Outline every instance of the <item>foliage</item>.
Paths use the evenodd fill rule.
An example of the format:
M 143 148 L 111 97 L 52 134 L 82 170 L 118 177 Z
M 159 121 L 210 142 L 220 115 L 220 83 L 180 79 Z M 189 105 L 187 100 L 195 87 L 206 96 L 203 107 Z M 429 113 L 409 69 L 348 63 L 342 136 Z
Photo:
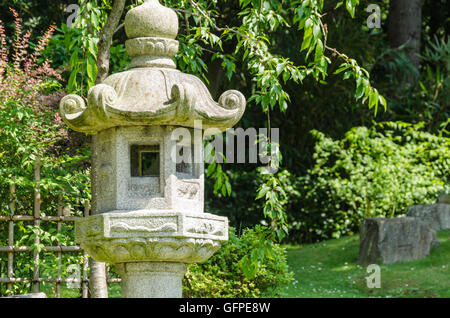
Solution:
M 208 261 L 198 264 L 190 265 L 184 279 L 183 286 L 183 297 L 196 297 L 233 297 L 237 298 L 262 297 L 271 297 L 280 296 L 281 289 L 292 281 L 292 273 L 289 272 L 286 260 L 286 250 L 279 245 L 260 238 L 261 234 L 267 235 L 267 228 L 257 227 L 253 229 L 246 229 L 240 237 L 234 235 L 234 229 L 230 228 L 229 239 Z M 249 266 L 249 258 L 260 259 L 259 253 L 264 254 L 264 261 L 259 262 L 256 267 Z M 258 262 L 250 262 L 251 265 Z
M 165 1 L 168 6 L 175 7 L 180 16 L 182 27 L 179 37 L 180 42 L 185 44 L 177 57 L 178 65 L 183 71 L 195 74 L 206 81 L 207 64 L 201 60 L 219 61 L 225 70 L 225 75 L 229 81 L 237 80 L 246 82 L 250 96 L 248 102 L 260 108 L 267 118 L 267 125 L 270 130 L 270 113 L 276 109 L 282 112 L 286 111 L 291 101 L 290 97 L 284 86 L 289 80 L 299 85 L 306 77 L 313 77 L 318 83 L 326 78 L 328 66 L 332 61 L 326 55 L 327 51 L 339 57 L 342 61 L 337 73 L 343 72 L 344 79 L 352 77 L 356 83 L 356 100 L 368 101 L 369 108 L 374 108 L 375 114 L 379 105 L 386 107 L 386 101 L 370 83 L 369 73 L 354 60 L 327 45 L 328 31 L 322 20 L 323 0 L 315 1 L 260 1 L 240 0 L 235 26 L 221 26 L 221 17 L 219 13 L 219 4 L 214 1 L 188 1 L 177 1 L 176 6 L 170 1 Z M 275 230 L 273 239 L 281 239 L 287 234 L 286 217 L 282 204 L 276 177 L 263 178 L 264 184 L 261 184 L 259 198 L 264 199 L 264 211 L 266 217 L 272 218 L 271 224 Z M 303 32 L 302 36 L 301 47 L 298 53 L 307 52 L 304 61 L 299 65 L 294 64 L 290 58 L 274 53 L 274 43 L 269 39 L 282 29 L 286 29 L 296 27 Z M 208 175 L 226 181 L 227 177 L 220 165 L 215 163 L 209 166 Z M 217 193 L 220 183 L 223 193 L 230 193 L 228 183 L 218 181 L 214 192 Z M 347 10 L 353 15 L 358 1 L 346 1 Z M 268 139 L 269 148 L 278 146 Z M 271 161 L 278 161 L 275 157 Z
M 272 121 L 282 129 L 282 142 L 286 171 L 277 176 L 287 194 L 287 200 L 281 202 L 288 217 L 290 232 L 288 240 L 296 242 L 309 242 L 326 238 L 318 235 L 310 228 L 320 228 L 322 223 L 321 214 L 333 216 L 336 209 L 335 204 L 320 204 L 330 200 L 327 193 L 312 195 L 307 199 L 303 182 L 313 183 L 316 177 L 309 178 L 305 176 L 313 170 L 307 166 L 314 166 L 316 162 L 312 153 L 303 153 L 307 147 L 297 140 L 305 140 L 313 145 L 316 141 L 311 134 L 301 133 L 309 127 L 313 127 L 336 140 L 346 139 L 339 131 L 349 131 L 353 125 L 372 127 L 369 114 L 363 112 L 350 106 L 342 110 L 337 109 L 351 100 L 345 97 L 349 93 L 344 91 L 342 82 L 334 82 L 329 78 L 327 87 L 318 88 L 305 81 L 303 91 L 295 87 L 299 92 L 295 97 L 296 102 L 311 113 L 301 119 L 297 109 L 287 111 L 287 115 Z M 425 69 L 431 68 L 430 76 L 428 71 L 422 75 L 422 83 L 430 94 L 424 95 L 416 90 L 409 89 L 408 93 L 417 96 L 416 105 L 406 105 L 404 96 L 400 95 L 395 98 L 384 89 L 384 85 L 396 89 L 398 80 L 392 79 L 382 85 L 377 76 L 376 84 L 382 88 L 383 93 L 391 96 L 387 113 L 378 113 L 378 118 L 399 118 L 414 122 L 425 118 L 424 131 L 432 131 L 437 136 L 444 134 L 449 135 L 450 121 L 447 111 L 449 105 L 446 87 L 445 72 L 447 60 L 445 52 L 445 40 L 436 41 L 435 45 L 424 51 L 423 58 Z M 209 210 L 228 216 L 231 223 L 239 229 L 263 222 L 270 222 L 259 217 L 263 212 L 263 206 L 260 201 L 252 202 L 252 196 L 264 182 L 258 172 L 233 166 L 233 170 L 225 169 L 234 191 L 228 199 L 221 196 L 208 200 Z M 432 104 L 433 95 L 438 97 L 433 113 L 425 111 L 422 105 L 426 103 Z M 407 70 L 400 71 L 406 64 L 398 66 L 400 68 L 384 73 L 398 76 Z M 311 209 L 317 213 L 304 214 L 301 209 L 314 206 L 316 198 L 319 206 Z M 439 77 L 445 79 L 439 83 L 435 81 L 438 67 L 442 70 Z M 351 32 L 348 25 L 345 30 Z M 345 37 L 336 39 L 345 41 Z M 311 221 L 305 222 L 311 216 Z M 418 204 L 425 203 L 417 200 Z
M 9 8 L 13 8 L 15 11 L 19 12 L 22 20 L 22 26 L 31 31 L 31 42 L 35 42 L 48 28 L 49 25 L 58 24 L 63 19 L 65 19 L 66 11 L 65 13 L 65 8 L 76 1 L 70 0 L 13 0 L 9 1 L 0 1 L 0 20 L 2 20 L 8 34 L 15 29 L 14 17 L 9 14 Z M 8 47 L 11 47 L 12 42 L 8 40 Z
M 447 189 L 450 182 L 450 141 L 449 137 L 434 135 L 423 131 L 423 123 L 415 125 L 398 122 L 376 123 L 372 128 L 356 127 L 351 130 L 340 140 L 334 140 L 317 131 L 311 132 L 316 140 L 316 145 L 314 157 L 316 163 L 306 176 L 300 178 L 296 187 L 301 194 L 297 212 L 289 215 L 293 232 L 308 233 L 310 238 L 317 239 L 339 238 L 344 235 L 355 233 L 362 219 L 366 217 L 392 217 L 406 213 L 408 207 L 415 204 L 433 203 L 437 198 L 439 193 Z
M 420 121 L 425 122 L 427 129 L 435 132 L 441 128 L 442 123 L 446 122 L 450 116 L 450 36 L 444 36 L 440 38 L 436 37 L 425 44 L 421 57 L 421 65 L 420 80 L 406 85 L 395 85 L 399 82 L 405 82 L 405 78 L 409 78 L 411 73 L 418 73 L 403 52 L 391 49 L 379 56 L 373 69 L 375 81 L 380 89 L 390 100 L 390 108 L 388 112 L 381 115 L 380 120 L 406 120 L 415 122 Z
M 192 0 L 176 1 L 166 0 L 164 4 L 175 9 L 179 16 L 181 24 L 178 38 L 181 45 L 181 49 L 175 60 L 182 71 L 196 75 L 208 83 L 208 65 L 219 62 L 224 69 L 227 81 L 240 80 L 248 87 L 249 103 L 259 106 L 267 118 L 267 125 L 270 130 L 270 113 L 276 109 L 285 112 L 291 100 L 284 86 L 287 82 L 302 83 L 305 78 L 312 77 L 318 82 L 323 82 L 327 75 L 330 58 L 326 56 L 327 52 L 337 56 L 342 62 L 336 73 L 344 73 L 344 79 L 353 77 L 356 84 L 356 100 L 368 101 L 369 108 L 374 108 L 376 113 L 379 104 L 386 106 L 385 100 L 370 83 L 368 72 L 353 59 L 327 45 L 328 30 L 323 21 L 324 1 L 256 1 L 240 0 L 237 7 L 237 16 L 233 18 L 233 25 L 221 26 L 220 4 L 215 1 L 196 1 Z M 93 84 L 96 72 L 95 58 L 99 31 L 106 21 L 106 12 L 110 6 L 110 1 L 91 1 L 79 0 L 82 14 L 77 17 L 74 30 L 65 28 L 61 29 L 65 37 L 67 55 L 71 55 L 70 62 L 69 91 L 84 94 Z M 264 212 L 266 217 L 272 218 L 271 225 L 275 228 L 273 239 L 282 239 L 287 233 L 286 216 L 280 200 L 283 195 L 278 190 L 276 176 L 262 179 L 263 183 L 259 189 L 265 194 L 258 197 L 263 200 Z M 276 45 L 269 38 L 286 28 L 296 27 L 301 33 L 301 47 L 298 54 L 306 54 L 303 62 L 297 66 L 289 57 L 274 53 Z M 207 175 L 215 179 L 214 193 L 231 194 L 231 186 L 221 165 L 213 161 L 208 168 Z M 349 13 L 354 16 L 355 8 L 359 1 L 348 0 L 345 5 Z M 268 144 L 268 148 L 279 147 L 270 140 L 264 141 Z M 277 158 L 272 158 L 271 162 L 278 162 Z M 143 2 L 136 0 L 136 5 Z M 278 150 L 277 155 L 282 156 Z
M 76 138 L 71 139 L 74 144 L 68 145 L 68 130 L 57 113 L 56 105 L 62 95 L 57 91 L 61 89 L 59 72 L 50 67 L 51 61 L 46 60 L 42 65 L 38 64 L 38 58 L 48 42 L 55 27 L 50 28 L 40 41 L 35 51 L 31 55 L 27 52 L 29 32 L 22 36 L 19 15 L 12 10 L 16 18 L 16 39 L 10 62 L 7 52 L 3 50 L 0 68 L 0 105 L 1 119 L 0 144 L 1 154 L 0 158 L 1 166 L 0 174 L 3 184 L 13 183 L 17 186 L 34 186 L 34 169 L 36 158 L 40 158 L 41 173 L 46 176 L 40 182 L 40 188 L 44 195 L 50 195 L 51 190 L 58 190 L 52 195 L 57 195 L 65 191 L 70 191 L 74 195 L 80 195 L 80 187 L 85 185 L 86 177 L 83 173 L 83 162 L 88 156 L 87 149 L 83 148 L 84 143 Z M 0 29 L 0 42 L 5 38 Z M 71 147 L 71 152 L 67 153 L 67 146 Z
M 16 214 L 33 215 L 35 187 L 39 187 L 42 198 L 46 199 L 41 205 L 41 215 L 55 215 L 58 208 L 58 201 L 68 209 L 77 210 L 76 205 L 80 205 L 83 200 L 89 198 L 89 178 L 86 170 L 87 166 L 85 161 L 89 153 L 80 137 L 70 138 L 69 134 L 56 111 L 56 105 L 61 96 L 60 72 L 52 68 L 50 59 L 39 64 L 40 57 L 54 30 L 54 26 L 50 27 L 38 42 L 34 51 L 28 53 L 30 34 L 29 30 L 23 36 L 20 16 L 12 9 L 11 11 L 15 18 L 16 29 L 15 38 L 10 55 L 5 47 L 6 43 L 4 29 L 0 22 L 0 182 L 0 214 L 9 215 L 9 204 L 14 203 Z M 17 246 L 21 244 L 40 250 L 44 245 L 65 244 L 73 245 L 72 226 L 62 229 L 61 233 L 56 233 L 55 224 L 46 223 L 39 229 L 22 222 L 17 222 L 14 239 Z M 32 277 L 33 262 L 30 255 L 21 252 L 15 259 L 16 277 Z M 43 274 L 55 273 L 55 255 L 47 254 L 41 258 Z M 0 228 L 0 245 L 7 245 L 7 226 Z M 15 285 L 15 292 L 24 292 L 29 286 L 25 284 Z M 39 164 L 42 178 L 38 181 L 35 180 L 35 166 Z M 37 245 L 33 242 L 38 231 L 42 242 Z M 9 185 L 14 185 L 15 192 L 12 198 Z M 75 256 L 63 256 L 68 261 L 74 261 Z M 0 268 L 3 275 L 6 268 Z
M 424 64 L 424 75 L 422 80 L 419 84 L 421 89 L 418 94 L 419 95 L 416 99 L 416 104 L 423 108 L 423 118 L 428 122 L 430 127 L 436 127 L 450 117 L 450 35 L 445 38 L 436 38 L 428 43 L 421 58 Z
M 297 176 L 284 169 L 278 172 L 274 175 L 262 173 L 264 167 L 250 171 L 239 171 L 225 170 L 230 183 L 234 185 L 230 197 L 219 193 L 212 199 L 207 201 L 205 209 L 226 217 L 228 218 L 230 223 L 236 228 L 237 233 L 241 233 L 245 228 L 254 226 L 259 224 L 272 227 L 273 231 L 267 236 L 273 241 L 280 241 L 278 235 L 283 237 L 283 230 L 272 224 L 272 218 L 283 217 L 288 214 L 298 202 L 299 193 L 295 187 L 297 186 Z M 268 195 L 277 197 L 262 201 L 261 199 L 254 200 L 255 193 L 265 196 Z M 213 180 L 206 179 L 207 187 L 211 189 Z M 282 222 L 290 222 L 289 217 Z M 268 178 L 272 178 L 270 182 L 266 182 Z M 265 187 L 271 186 L 270 190 Z M 278 229 L 279 233 L 275 233 Z
M 32 225 L 27 225 L 26 222 L 15 222 L 15 246 L 31 246 L 31 252 L 25 253 L 16 253 L 14 259 L 14 277 L 33 279 L 34 264 L 33 253 L 34 250 L 38 251 L 40 255 L 39 265 L 41 278 L 55 279 L 58 274 L 58 257 L 56 253 L 42 251 L 44 246 L 71 245 L 75 245 L 73 238 L 74 225 L 64 225 L 58 234 L 56 222 L 43 222 L 39 229 Z M 83 259 L 83 255 L 79 253 L 62 253 L 60 272 L 62 278 L 68 278 L 72 277 L 74 266 L 82 267 Z M 11 294 L 22 294 L 31 292 L 31 282 L 13 284 L 11 291 L 7 293 L 5 284 L 0 287 L 0 295 Z M 8 257 L 3 252 L 0 256 L 0 270 L 2 275 L 6 276 L 7 271 L 6 267 Z M 3 227 L 4 229 L 0 231 L 0 245 L 4 246 L 8 244 L 4 238 L 7 237 L 7 227 Z M 41 287 L 50 291 L 54 294 L 56 293 L 55 284 L 45 282 L 41 284 Z M 35 244 L 34 239 L 38 235 L 40 239 L 39 244 Z
M 106 22 L 107 16 L 105 9 L 109 6 L 102 0 L 98 6 L 97 1 L 91 2 L 92 1 L 79 0 L 80 7 L 79 14 L 76 19 L 73 28 L 69 28 L 64 23 L 61 29 L 64 39 L 65 46 L 68 53 L 70 53 L 70 76 L 68 82 L 68 91 L 75 92 L 85 96 L 89 88 L 94 86 L 97 73 L 97 67 L 96 63 L 97 53 L 98 33 Z
M 288 232 L 287 215 L 285 210 L 285 206 L 287 202 L 287 192 L 278 175 L 272 174 L 264 174 L 265 181 L 259 188 L 257 192 L 256 200 L 263 198 L 266 200 L 263 203 L 263 215 L 271 221 L 271 226 L 272 230 L 269 236 L 273 241 L 282 240 Z

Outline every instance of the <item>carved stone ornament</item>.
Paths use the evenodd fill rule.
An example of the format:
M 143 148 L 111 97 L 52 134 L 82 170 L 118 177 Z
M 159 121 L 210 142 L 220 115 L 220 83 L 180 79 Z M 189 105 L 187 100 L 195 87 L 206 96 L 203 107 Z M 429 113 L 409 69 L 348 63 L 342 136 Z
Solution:
M 141 211 L 120 213 L 120 211 L 112 211 L 77 221 L 75 236 L 76 240 L 95 260 L 113 263 L 140 261 L 162 261 L 192 263 L 207 260 L 220 247 L 220 243 L 228 240 L 228 222 L 227 218 L 205 213 L 199 214 L 195 213 L 159 212 Z
M 124 239 L 112 239 L 103 241 L 93 240 L 84 240 L 80 246 L 87 251 L 89 255 L 98 261 L 113 263 L 123 263 L 141 261 L 162 262 L 173 262 L 192 263 L 205 261 L 211 257 L 220 247 L 220 241 L 211 240 L 188 238 L 128 238 Z
M 179 45 L 175 38 L 178 31 L 178 19 L 174 11 L 161 5 L 157 0 L 150 0 L 128 12 L 125 21 L 125 29 L 129 38 L 126 42 L 127 54 L 133 58 L 129 70 L 109 76 L 104 82 L 91 88 L 88 93 L 87 102 L 78 95 L 67 95 L 60 101 L 60 112 L 64 121 L 74 130 L 94 134 L 109 127 L 141 125 L 169 125 L 194 127 L 194 120 L 201 120 L 204 129 L 214 127 L 222 130 L 234 126 L 241 118 L 246 108 L 246 99 L 240 91 L 230 90 L 222 94 L 218 102 L 214 101 L 207 88 L 199 78 L 176 70 L 173 58 L 177 53 Z

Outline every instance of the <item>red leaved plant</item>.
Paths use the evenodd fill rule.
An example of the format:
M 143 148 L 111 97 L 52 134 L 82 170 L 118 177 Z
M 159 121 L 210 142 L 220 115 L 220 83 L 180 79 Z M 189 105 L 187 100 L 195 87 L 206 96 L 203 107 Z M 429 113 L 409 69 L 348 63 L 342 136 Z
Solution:
M 51 67 L 50 62 L 47 58 L 42 64 L 37 62 L 55 30 L 55 25 L 50 26 L 38 42 L 33 52 L 29 52 L 31 32 L 27 31 L 23 36 L 20 16 L 14 9 L 10 9 L 15 19 L 15 37 L 11 49 L 12 52 L 8 52 L 5 29 L 0 19 L 0 108 L 8 100 L 14 99 L 15 101 L 19 101 L 31 107 L 37 112 L 45 110 L 47 104 L 46 99 L 54 100 L 55 98 L 52 93 L 47 94 L 50 83 L 58 81 L 62 81 L 61 72 Z
M 51 61 L 42 55 L 56 29 L 55 25 L 51 25 L 31 50 L 30 45 L 31 31 L 23 33 L 21 19 L 16 11 L 10 8 L 15 20 L 15 32 L 9 53 L 7 43 L 5 29 L 0 19 L 0 111 L 4 110 L 8 114 L 14 114 L 25 109 L 34 112 L 34 120 L 28 120 L 27 129 L 34 137 L 30 136 L 28 140 L 38 138 L 43 152 L 50 152 L 56 155 L 62 154 L 71 145 L 75 149 L 84 143 L 86 138 L 69 131 L 58 113 L 58 103 L 65 94 L 60 83 L 64 81 L 61 75 L 64 70 L 56 70 L 51 65 Z M 9 120 L 23 123 L 23 116 L 12 116 Z M 5 127 L 0 127 L 1 134 Z

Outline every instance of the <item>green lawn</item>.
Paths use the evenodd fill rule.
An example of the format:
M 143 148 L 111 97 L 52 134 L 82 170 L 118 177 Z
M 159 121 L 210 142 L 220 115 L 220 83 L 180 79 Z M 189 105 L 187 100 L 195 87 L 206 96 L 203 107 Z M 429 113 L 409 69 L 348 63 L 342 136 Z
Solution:
M 66 288 L 66 284 L 62 284 L 61 289 L 61 298 L 81 298 L 81 293 L 79 289 L 72 289 Z M 121 287 L 119 283 L 108 284 L 108 294 L 109 298 L 120 298 L 121 296 Z M 41 287 L 41 291 L 45 293 L 46 293 L 47 297 L 51 298 L 55 298 L 56 296 L 55 285 L 53 284 L 42 284 Z
M 295 280 L 290 286 L 286 288 L 284 297 L 450 297 L 450 230 L 437 232 L 442 246 L 433 250 L 428 258 L 417 261 L 407 262 L 388 265 L 380 265 L 381 271 L 381 289 L 369 289 L 366 285 L 366 267 L 357 264 L 356 260 L 359 248 L 359 239 L 358 235 L 309 245 L 293 246 L 288 248 L 288 262 L 295 275 Z

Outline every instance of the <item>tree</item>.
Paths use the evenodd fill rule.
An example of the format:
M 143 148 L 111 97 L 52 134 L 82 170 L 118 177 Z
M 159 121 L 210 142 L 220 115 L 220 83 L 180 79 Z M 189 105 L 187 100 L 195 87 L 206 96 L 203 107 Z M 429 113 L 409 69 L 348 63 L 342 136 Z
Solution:
M 355 100 L 364 102 L 376 113 L 380 105 L 386 109 L 386 101 L 370 83 L 369 73 L 354 60 L 328 44 L 328 27 L 323 21 L 324 0 L 292 1 L 279 1 L 241 0 L 232 4 L 227 1 L 191 0 L 177 1 L 167 0 L 162 3 L 178 12 L 180 22 L 180 31 L 178 37 L 180 44 L 180 51 L 176 58 L 178 66 L 183 72 L 194 74 L 208 82 L 208 65 L 219 62 L 227 80 L 217 84 L 228 85 L 235 80 L 242 82 L 242 88 L 249 97 L 248 102 L 260 107 L 270 131 L 270 113 L 276 110 L 285 112 L 292 101 L 284 86 L 288 82 L 302 83 L 309 76 L 318 82 L 324 81 L 328 74 L 328 67 L 332 62 L 328 55 L 336 57 L 340 64 L 335 73 L 343 75 L 344 79 L 354 78 L 356 86 Z M 98 68 L 100 62 L 96 61 L 99 32 L 105 24 L 105 4 L 111 2 L 103 1 L 101 6 L 95 2 L 80 1 L 86 10 L 79 18 L 79 26 L 83 28 L 80 44 L 83 54 L 70 54 L 71 72 L 68 85 L 70 90 L 84 95 L 94 83 L 96 73 L 100 71 L 103 77 L 106 73 Z M 286 220 L 284 208 L 280 202 L 284 195 L 280 188 L 276 175 L 267 175 L 264 180 L 256 197 L 263 202 L 265 217 L 270 218 L 273 229 L 271 239 L 280 239 L 286 235 Z M 303 62 L 297 66 L 289 57 L 274 52 L 280 32 L 287 31 L 292 28 L 296 28 L 302 32 L 298 54 L 303 57 Z M 213 162 L 208 168 L 207 175 L 215 179 L 214 192 L 229 195 L 231 191 L 229 179 L 219 163 Z M 355 0 L 339 1 L 334 11 L 338 9 L 342 4 L 353 18 L 359 1 Z M 277 158 L 271 156 L 269 164 L 278 165 L 281 158 L 280 151 L 275 151 Z M 269 139 L 259 141 L 268 143 L 268 150 L 279 147 Z M 144 1 L 136 1 L 138 5 Z
M 96 59 L 97 63 L 97 70 L 98 70 L 95 83 L 98 84 L 102 83 L 107 76 L 109 72 L 110 49 L 115 31 L 119 24 L 125 5 L 125 0 L 115 0 L 108 18 L 106 24 L 99 33 L 98 51 Z M 108 298 L 108 294 L 106 276 L 106 264 L 103 262 L 98 262 L 92 259 L 90 260 L 90 290 L 92 298 Z M 96 186 L 96 178 L 97 174 L 94 168 L 94 165 L 91 165 L 91 186 L 92 188 Z M 95 141 L 96 137 L 93 135 L 92 146 L 92 153 L 95 154 L 97 149 L 95 149 L 96 142 Z M 97 191 L 92 191 L 93 195 Z M 96 212 L 95 207 L 92 211 Z M 96 198 L 94 198 L 95 203 Z
M 421 33 L 422 27 L 422 5 L 421 0 L 390 0 L 389 25 L 389 42 L 392 48 L 403 48 L 406 55 L 417 70 L 419 70 L 420 64 Z M 411 77 L 409 81 L 414 80 Z

